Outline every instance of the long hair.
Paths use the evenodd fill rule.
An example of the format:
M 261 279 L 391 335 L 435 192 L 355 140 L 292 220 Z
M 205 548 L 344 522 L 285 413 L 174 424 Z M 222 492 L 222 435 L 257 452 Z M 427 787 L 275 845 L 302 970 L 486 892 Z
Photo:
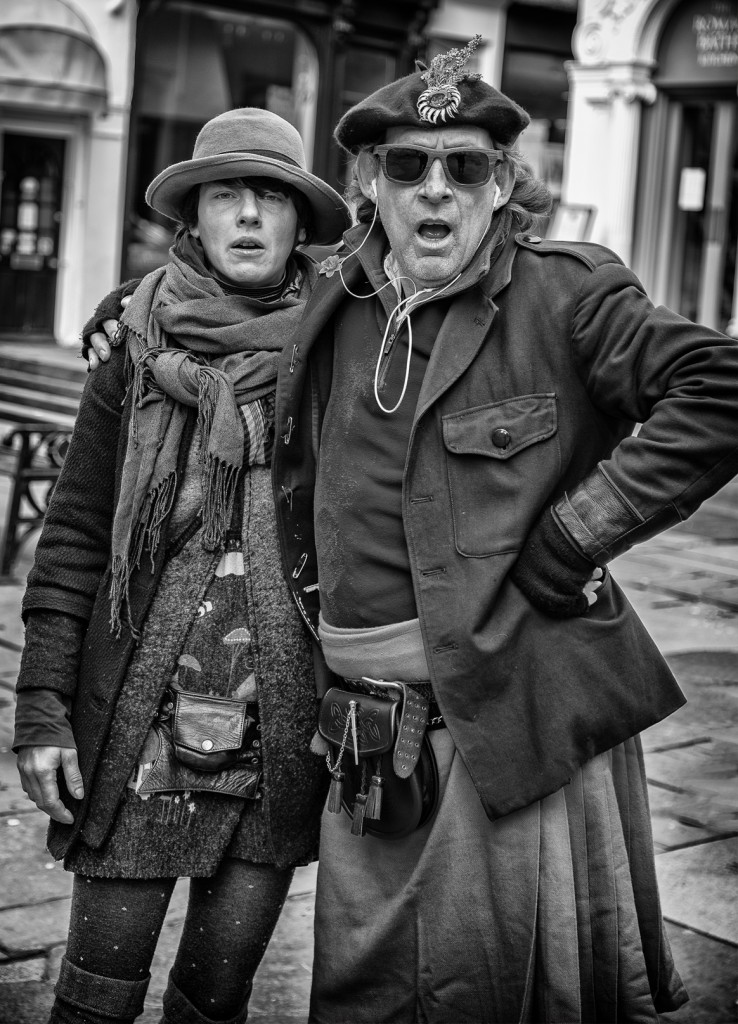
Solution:
M 502 209 L 509 209 L 515 216 L 519 225 L 519 230 L 525 230 L 531 226 L 537 218 L 548 214 L 552 206 L 552 196 L 546 184 L 540 179 L 536 178 L 531 167 L 518 150 L 512 146 L 497 146 L 503 151 L 505 160 L 513 167 L 515 182 L 510 198 Z M 354 163 L 351 179 L 345 191 L 345 197 L 358 223 L 370 223 L 375 214 L 375 203 L 362 193 L 356 172 L 356 163 Z M 361 146 L 357 153 L 363 151 L 371 152 L 375 144 Z

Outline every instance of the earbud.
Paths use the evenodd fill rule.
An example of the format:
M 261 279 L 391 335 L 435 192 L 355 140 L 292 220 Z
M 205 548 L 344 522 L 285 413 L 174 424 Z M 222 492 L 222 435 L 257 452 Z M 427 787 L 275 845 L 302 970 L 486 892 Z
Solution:
M 495 196 L 493 204 L 493 209 L 497 209 L 498 205 L 501 195 L 501 190 L 498 184 L 495 184 Z
M 370 184 L 370 189 L 374 198 L 376 199 L 377 198 L 377 194 L 376 179 L 372 179 L 372 180 Z

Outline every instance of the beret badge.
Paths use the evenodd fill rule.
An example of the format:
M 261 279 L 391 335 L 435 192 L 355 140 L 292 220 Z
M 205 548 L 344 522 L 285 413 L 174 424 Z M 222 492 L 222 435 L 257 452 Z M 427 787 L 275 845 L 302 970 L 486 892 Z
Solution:
M 464 66 L 483 38 L 478 34 L 462 49 L 452 49 L 446 53 L 436 55 L 428 68 L 418 62 L 418 68 L 422 69 L 421 78 L 429 86 L 418 98 L 416 105 L 420 119 L 436 125 L 440 122 L 445 123 L 447 118 L 453 118 L 458 111 L 462 97 L 456 85 L 463 80 L 477 81 L 481 78 L 481 74 L 471 74 L 464 71 Z

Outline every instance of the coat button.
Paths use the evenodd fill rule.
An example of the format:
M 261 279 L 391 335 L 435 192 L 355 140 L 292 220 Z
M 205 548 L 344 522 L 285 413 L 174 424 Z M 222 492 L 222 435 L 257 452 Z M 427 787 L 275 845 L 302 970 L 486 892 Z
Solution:
M 211 751 L 214 745 L 213 741 L 209 739 L 204 739 L 201 744 L 201 748 L 206 751 Z
M 493 443 L 497 448 L 506 449 L 510 444 L 512 440 L 510 433 L 505 428 L 498 428 L 493 431 L 492 438 Z
M 538 244 L 542 241 L 541 237 L 534 234 L 524 234 L 523 237 L 523 241 L 534 244 Z

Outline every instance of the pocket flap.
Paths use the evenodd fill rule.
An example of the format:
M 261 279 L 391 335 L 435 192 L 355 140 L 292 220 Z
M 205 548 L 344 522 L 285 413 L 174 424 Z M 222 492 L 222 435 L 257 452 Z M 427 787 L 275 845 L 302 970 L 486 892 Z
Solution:
M 363 694 L 349 692 L 334 686 L 327 691 L 321 702 L 318 726 L 320 734 L 336 748 L 340 748 L 345 736 L 345 752 L 347 757 L 353 757 L 353 731 L 349 719 L 351 701 L 355 702 L 356 728 L 356 737 L 359 755 L 363 757 L 378 755 L 392 749 L 397 732 L 399 703 Z
M 552 393 L 521 396 L 443 416 L 443 435 L 446 448 L 454 454 L 476 454 L 498 459 L 506 459 L 532 444 L 551 436 L 556 432 L 556 396 Z
M 241 748 L 247 717 L 246 702 L 238 702 L 179 691 L 177 695 L 173 732 L 175 745 L 205 754 Z

